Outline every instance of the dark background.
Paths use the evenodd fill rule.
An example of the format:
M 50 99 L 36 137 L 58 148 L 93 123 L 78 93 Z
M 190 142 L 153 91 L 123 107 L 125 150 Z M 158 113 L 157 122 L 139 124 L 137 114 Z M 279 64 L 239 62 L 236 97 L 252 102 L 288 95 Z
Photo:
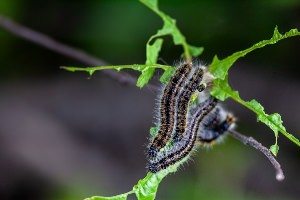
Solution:
M 95 195 L 111 196 L 129 191 L 136 182 L 146 175 L 145 167 L 146 161 L 144 154 L 146 147 L 149 129 L 153 124 L 154 109 L 157 98 L 156 92 L 146 87 L 142 89 L 129 85 L 122 85 L 99 72 L 90 78 L 84 73 L 72 73 L 61 70 L 58 66 L 86 66 L 81 63 L 20 39 L 0 28 L 0 199 L 31 199 L 81 199 Z M 163 24 L 158 17 L 138 1 L 121 0 L 49 1 L 28 0 L 24 1 L 10 0 L 0 0 L 0 13 L 24 25 L 48 35 L 62 42 L 81 49 L 106 61 L 111 64 L 136 64 L 145 62 L 145 45 L 148 39 Z M 300 174 L 298 169 L 300 165 L 299 148 L 280 134 L 279 143 L 280 149 L 278 157 L 286 176 L 285 181 L 280 183 L 275 180 L 275 173 L 269 161 L 259 152 L 229 137 L 223 143 L 208 150 L 202 149 L 175 174 L 169 175 L 160 185 L 157 199 L 183 199 L 238 200 L 242 199 L 283 200 L 299 199 Z M 200 58 L 203 62 L 209 64 L 216 53 L 221 58 L 248 47 L 257 42 L 271 37 L 275 26 L 283 33 L 293 28 L 300 28 L 300 0 L 269 0 L 235 1 L 231 0 L 171 1 L 161 0 L 160 5 L 162 10 L 177 20 L 178 26 L 190 44 L 206 47 Z M 258 50 L 239 60 L 230 71 L 230 82 L 232 87 L 239 90 L 242 98 L 248 100 L 254 98 L 263 104 L 267 113 L 279 112 L 288 131 L 300 139 L 299 106 L 300 99 L 299 60 L 300 37 L 295 37 Z M 254 137 L 268 147 L 275 141 L 272 131 L 262 124 L 256 122 L 255 115 L 245 108 L 229 100 L 224 103 L 226 108 L 234 113 L 239 120 L 237 130 L 246 135 Z M 167 63 L 172 64 L 181 56 L 182 48 L 173 45 L 170 36 L 166 38 L 160 57 Z M 160 72 L 158 72 L 153 83 L 157 83 Z

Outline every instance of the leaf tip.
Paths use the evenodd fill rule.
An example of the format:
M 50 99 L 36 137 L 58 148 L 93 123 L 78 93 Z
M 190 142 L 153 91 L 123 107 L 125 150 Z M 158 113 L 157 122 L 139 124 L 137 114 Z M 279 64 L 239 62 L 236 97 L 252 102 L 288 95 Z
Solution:
M 270 149 L 270 150 L 274 156 L 277 156 L 279 150 L 279 146 L 276 144 L 275 144 L 271 146 Z
M 278 27 L 279 26 L 275 26 L 274 33 L 273 32 L 273 37 L 271 38 L 278 39 L 282 37 L 282 34 L 279 32 Z
M 149 131 L 150 135 L 153 137 L 155 137 L 156 136 L 159 129 L 159 127 L 151 127 Z
M 67 71 L 74 72 L 75 72 L 75 69 L 71 67 L 64 66 L 60 66 L 59 68 Z
M 89 69 L 91 70 L 88 70 L 89 75 L 92 76 L 94 74 L 95 70 Z

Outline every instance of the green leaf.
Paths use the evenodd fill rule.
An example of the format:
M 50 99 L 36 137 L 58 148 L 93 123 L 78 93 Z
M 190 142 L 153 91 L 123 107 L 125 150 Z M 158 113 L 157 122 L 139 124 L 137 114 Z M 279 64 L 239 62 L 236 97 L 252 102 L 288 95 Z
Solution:
M 286 137 L 299 146 L 300 146 L 300 144 L 299 140 L 289 133 L 288 133 L 283 125 L 283 121 L 281 120 L 281 116 L 277 113 L 272 114 L 270 115 L 266 114 L 262 105 L 255 100 L 247 101 L 242 100 L 240 97 L 238 92 L 233 90 L 229 85 L 228 82 L 228 76 L 226 76 L 224 80 L 220 79 L 216 79 L 213 83 L 213 87 L 210 93 L 213 96 L 221 100 L 225 100 L 226 98 L 230 97 L 234 100 L 243 105 L 257 114 L 257 119 L 268 126 L 268 127 L 272 129 L 275 135 L 276 142 L 275 143 L 272 151 L 273 154 L 278 152 L 279 146 L 277 149 L 278 144 L 277 146 L 278 131 L 280 132 Z
M 146 60 L 146 64 L 153 64 L 157 63 L 157 61 L 161 47 L 162 47 L 163 39 L 157 37 L 167 36 L 165 35 L 171 35 L 173 39 L 174 45 L 181 45 L 184 50 L 184 54 L 187 60 L 191 60 L 191 56 L 196 56 L 200 55 L 203 51 L 203 47 L 197 47 L 187 44 L 186 40 L 184 36 L 176 26 L 176 21 L 158 9 L 158 0 L 140 0 L 141 2 L 153 11 L 159 16 L 160 16 L 163 21 L 163 28 L 157 31 L 156 35 L 151 36 L 147 43 L 146 53 L 147 57 Z M 155 69 L 147 69 L 143 71 L 138 80 L 137 85 L 140 88 L 147 84 L 152 77 L 154 73 Z M 173 70 L 166 70 L 160 79 L 161 82 L 166 83 L 169 79 Z M 154 40 L 156 41 L 151 45 L 150 43 Z
M 155 70 L 155 68 L 145 68 L 142 72 L 142 73 L 139 77 L 136 84 L 137 87 L 141 88 L 146 84 L 147 84 L 153 75 Z
M 88 67 L 87 68 L 69 67 L 61 67 L 64 69 L 70 71 L 84 71 L 88 72 L 91 76 L 96 71 L 107 69 L 114 69 L 118 71 L 125 69 L 131 69 L 140 71 L 141 73 L 136 84 L 137 86 L 141 88 L 148 83 L 151 78 L 152 78 L 156 68 L 160 68 L 166 70 L 160 79 L 162 83 L 166 83 L 169 79 L 173 70 L 169 69 L 169 66 L 161 65 L 155 66 L 163 43 L 163 39 L 158 37 L 166 36 L 167 35 L 171 35 L 173 39 L 174 45 L 180 45 L 183 47 L 185 58 L 190 61 L 192 56 L 199 56 L 203 51 L 203 47 L 199 47 L 193 46 L 188 44 L 184 36 L 176 26 L 176 21 L 158 9 L 158 0 L 140 0 L 141 2 L 157 14 L 163 21 L 163 28 L 157 31 L 155 35 L 151 36 L 147 43 L 146 50 L 146 56 L 147 56 L 145 65 L 132 65 L 110 66 Z
M 217 79 L 213 82 L 214 86 L 211 91 L 211 95 L 217 98 L 222 101 L 226 100 L 228 97 L 237 98 L 237 99 L 239 98 L 239 94 L 238 91 L 235 91 L 229 86 L 228 81 L 228 76 L 226 76 L 224 80 L 220 79 Z
M 157 192 L 158 187 L 160 183 L 168 174 L 176 172 L 178 168 L 182 163 L 186 162 L 189 158 L 189 156 L 187 156 L 187 157 L 178 162 L 171 166 L 166 169 L 162 170 L 159 172 L 154 174 L 152 173 L 148 173 L 146 177 L 143 179 L 139 180 L 137 184 L 134 186 L 132 190 L 126 193 L 111 197 L 106 197 L 96 196 L 85 199 L 86 200 L 126 200 L 128 195 L 131 194 L 135 193 L 136 196 L 138 200 L 154 200 Z
M 237 91 L 232 90 L 228 83 L 228 71 L 232 65 L 236 62 L 236 60 L 244 56 L 252 51 L 256 49 L 261 48 L 267 45 L 276 43 L 280 40 L 294 36 L 300 35 L 300 33 L 297 29 L 293 29 L 289 31 L 284 34 L 280 34 L 276 26 L 273 35 L 270 40 L 264 40 L 255 44 L 251 47 L 245 50 L 237 52 L 226 58 L 221 60 L 216 56 L 213 59 L 212 63 L 209 67 L 211 74 L 216 78 L 213 83 L 214 87 L 212 89 L 210 93 L 217 98 L 223 101 L 229 97 L 233 99 L 243 105 L 257 114 L 257 120 L 265 124 L 274 131 L 275 139 L 275 143 L 270 149 L 275 156 L 278 152 L 279 148 L 277 144 L 278 135 L 278 131 L 282 133 L 286 137 L 299 146 L 300 146 L 299 140 L 289 133 L 286 130 L 281 119 L 281 116 L 277 113 L 269 115 L 264 112 L 264 107 L 255 100 L 252 100 L 248 102 L 241 99 Z
M 74 72 L 77 71 L 84 71 L 88 72 L 91 76 L 94 72 L 105 69 L 113 69 L 119 71 L 125 69 L 129 69 L 136 70 L 141 72 L 141 74 L 138 79 L 136 85 L 141 88 L 149 82 L 149 81 L 152 77 L 156 68 L 159 68 L 164 70 L 168 72 L 173 69 L 169 66 L 156 64 L 157 62 L 158 57 L 163 41 L 162 39 L 157 39 L 152 45 L 148 44 L 147 45 L 147 57 L 146 64 L 144 65 L 130 65 L 110 66 L 86 67 L 87 68 L 69 67 L 63 66 L 60 68 L 70 71 Z
M 275 144 L 270 147 L 270 151 L 276 156 L 277 156 L 279 150 L 279 146 L 276 144 Z
M 163 41 L 162 39 L 158 39 L 151 45 L 148 43 L 146 46 L 146 50 L 147 56 L 146 65 L 149 65 L 156 64 Z M 155 68 L 146 68 L 142 70 L 142 73 L 139 77 L 136 85 L 141 88 L 149 82 L 153 75 L 155 70 Z
M 197 47 L 189 45 L 186 41 L 186 40 L 185 36 L 181 33 L 179 29 L 177 28 L 176 21 L 169 16 L 167 15 L 163 12 L 159 10 L 158 5 L 158 1 L 156 0 L 140 0 L 140 2 L 147 6 L 149 8 L 153 11 L 159 16 L 160 16 L 163 21 L 163 28 L 161 29 L 154 35 L 148 40 L 148 44 L 154 39 L 158 37 L 166 36 L 167 35 L 171 35 L 173 39 L 174 44 L 177 45 L 181 45 L 183 48 L 185 57 L 187 60 L 191 60 L 191 56 L 198 56 L 203 52 L 203 48 L 201 47 Z
M 212 74 L 217 78 L 221 79 L 225 79 L 226 75 L 227 75 L 230 68 L 238 59 L 259 48 L 261 48 L 267 45 L 274 44 L 283 39 L 295 36 L 299 36 L 300 32 L 296 29 L 292 29 L 284 34 L 280 34 L 277 28 L 276 26 L 272 37 L 268 40 L 264 40 L 255 44 L 249 48 L 242 51 L 241 51 L 234 53 L 226 58 L 221 60 L 219 60 L 217 56 L 215 56 L 210 67 L 209 67 Z
M 199 47 L 193 46 L 188 44 L 189 53 L 190 51 L 193 57 L 196 57 L 202 54 L 204 50 L 204 48 L 203 47 Z
M 160 78 L 160 82 L 164 84 L 167 84 L 170 80 L 176 69 L 173 67 L 172 68 L 170 67 L 169 69 L 165 70 L 163 74 Z
M 128 65 L 110 66 L 106 66 L 88 67 L 84 68 L 68 66 L 62 66 L 61 68 L 71 72 L 80 71 L 88 72 L 91 77 L 94 73 L 94 72 L 106 69 L 113 69 L 118 71 L 126 69 L 130 69 L 134 70 L 139 71 L 142 73 L 139 77 L 136 85 L 141 88 L 146 84 L 147 84 L 153 75 L 154 72 L 156 68 L 162 69 L 165 71 L 169 71 L 174 67 L 163 65 L 158 64 L 154 64 L 148 63 L 150 64 L 140 64 Z M 153 48 L 154 48 L 158 46 L 160 42 L 157 42 Z M 155 55 L 153 55 L 149 56 L 153 59 L 155 59 Z
M 134 190 L 137 191 L 136 194 L 137 198 L 140 200 L 151 200 L 155 199 L 155 198 L 157 191 L 158 186 L 160 182 L 164 176 L 157 176 L 161 173 L 151 174 L 153 173 L 148 173 L 146 177 L 138 182 L 137 185 L 134 186 Z
M 88 198 L 84 199 L 87 200 L 126 200 L 129 193 L 124 193 L 126 194 L 123 194 L 115 196 L 109 197 L 95 196 Z
M 151 127 L 149 131 L 150 135 L 153 137 L 155 137 L 157 135 L 159 128 L 160 127 Z
M 142 72 L 142 71 L 146 70 L 150 68 L 159 68 L 165 70 L 172 68 L 171 66 L 156 64 L 134 64 L 130 65 L 125 65 L 105 66 L 87 67 L 82 67 L 64 66 L 59 67 L 68 71 L 74 72 L 79 71 L 88 72 L 91 76 L 94 72 L 107 69 L 112 69 L 118 71 L 126 69 L 130 69 Z
M 148 173 L 146 177 L 138 182 L 137 185 L 134 186 L 133 191 L 135 191 L 138 200 L 154 200 L 157 192 L 158 187 L 163 178 L 169 174 L 169 173 L 173 173 L 177 171 L 178 168 L 182 163 L 187 161 L 188 159 L 188 157 L 187 157 L 182 160 L 183 161 L 178 162 L 171 166 L 166 169 L 154 174 L 150 173 Z
M 161 49 L 163 41 L 163 39 L 159 39 L 161 38 L 157 39 L 156 39 L 154 43 L 151 45 L 148 43 L 147 42 L 146 49 L 146 53 L 147 57 L 146 60 L 146 64 L 156 64 L 157 62 L 157 58 L 158 60 L 159 53 Z

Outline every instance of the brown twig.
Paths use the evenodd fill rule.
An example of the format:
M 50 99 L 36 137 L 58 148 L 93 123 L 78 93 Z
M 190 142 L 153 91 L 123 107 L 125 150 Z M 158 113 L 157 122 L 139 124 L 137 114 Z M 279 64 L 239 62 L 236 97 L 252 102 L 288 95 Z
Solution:
M 274 167 L 276 172 L 276 178 L 279 182 L 280 181 L 284 180 L 285 177 L 283 172 L 279 163 L 275 158 L 270 151 L 270 150 L 265 147 L 260 143 L 253 138 L 251 137 L 247 137 L 233 130 L 231 130 L 230 129 L 229 134 L 238 140 L 242 142 L 247 145 L 249 145 L 260 151 L 267 157 Z
M 94 57 L 78 49 L 66 45 L 61 43 L 46 35 L 38 32 L 16 23 L 6 17 L 0 15 L 0 27 L 17 36 L 28 41 L 30 41 L 38 45 L 46 48 L 60 54 L 73 59 L 81 62 L 84 64 L 91 66 L 96 66 L 109 65 L 104 61 Z M 117 81 L 123 84 L 135 85 L 137 79 L 127 74 L 122 72 L 118 72 L 111 70 L 106 70 L 102 72 L 112 79 Z M 149 84 L 148 83 L 147 87 L 152 90 L 156 91 L 159 87 Z

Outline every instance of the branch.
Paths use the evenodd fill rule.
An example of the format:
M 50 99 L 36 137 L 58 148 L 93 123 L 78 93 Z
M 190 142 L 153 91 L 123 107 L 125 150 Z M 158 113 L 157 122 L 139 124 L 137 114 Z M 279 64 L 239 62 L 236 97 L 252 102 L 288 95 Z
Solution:
M 247 145 L 249 145 L 262 152 L 269 160 L 272 164 L 275 169 L 276 173 L 276 178 L 279 182 L 280 181 L 284 180 L 285 176 L 284 176 L 283 172 L 279 163 L 272 154 L 269 150 L 260 143 L 253 138 L 251 137 L 247 137 L 233 130 L 228 130 L 229 134 L 238 140 Z
M 34 43 L 45 48 L 57 53 L 73 59 L 90 66 L 96 66 L 109 65 L 104 61 L 92 56 L 80 50 L 66 45 L 59 42 L 48 36 L 38 32 L 16 23 L 9 19 L 5 17 L 0 15 L 0 27 L 13 34 L 21 38 Z M 123 84 L 136 85 L 136 79 L 128 74 L 122 72 L 118 72 L 110 70 L 107 70 L 102 72 L 112 79 L 117 81 Z M 147 84 L 148 88 L 155 91 L 159 88 L 153 85 Z

